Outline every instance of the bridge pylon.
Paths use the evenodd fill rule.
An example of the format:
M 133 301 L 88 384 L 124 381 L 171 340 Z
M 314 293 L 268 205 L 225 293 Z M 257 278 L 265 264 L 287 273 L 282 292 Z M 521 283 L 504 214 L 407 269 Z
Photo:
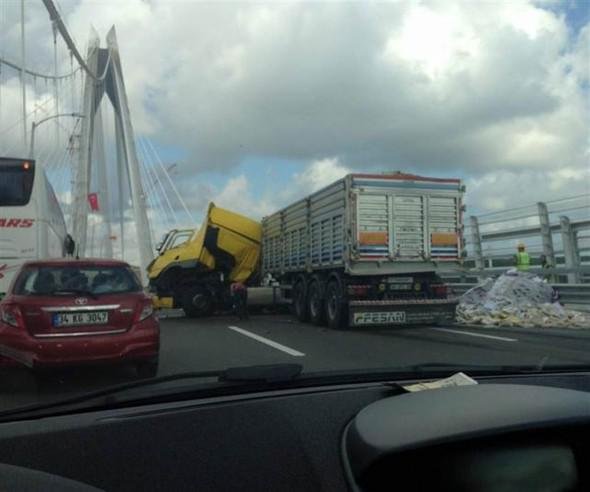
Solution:
M 153 249 L 147 213 L 146 198 L 142 184 L 133 128 L 114 25 L 108 33 L 106 39 L 106 48 L 101 48 L 98 35 L 92 31 L 87 53 L 87 65 L 95 76 L 86 73 L 83 94 L 83 103 L 78 166 L 74 173 L 73 212 L 73 236 L 77 243 L 80 256 L 84 255 L 87 248 L 88 216 L 90 210 L 88 199 L 93 161 L 97 166 L 105 166 L 104 149 L 96 149 L 95 145 L 102 145 L 102 128 L 100 106 L 104 93 L 108 96 L 114 110 L 115 126 L 115 138 L 118 165 L 126 167 L 133 210 L 142 275 L 142 280 L 146 282 L 146 267 L 153 258 Z M 108 181 L 105 177 L 106 168 L 97 171 L 99 178 L 99 195 L 105 202 L 106 208 L 108 199 Z M 104 219 L 107 223 L 107 230 L 110 236 L 110 215 L 105 208 Z M 124 173 L 118 172 L 120 180 Z

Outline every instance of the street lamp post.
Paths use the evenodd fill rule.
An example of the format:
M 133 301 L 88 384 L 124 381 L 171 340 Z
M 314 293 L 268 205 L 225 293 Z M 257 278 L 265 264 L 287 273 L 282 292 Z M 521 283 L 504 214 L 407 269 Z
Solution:
M 50 116 L 49 116 L 37 122 L 33 122 L 31 128 L 31 132 L 29 154 L 29 158 L 33 159 L 34 157 L 35 131 L 38 126 L 47 121 L 57 118 L 64 117 L 68 117 L 83 118 L 84 115 L 77 113 L 62 113 Z

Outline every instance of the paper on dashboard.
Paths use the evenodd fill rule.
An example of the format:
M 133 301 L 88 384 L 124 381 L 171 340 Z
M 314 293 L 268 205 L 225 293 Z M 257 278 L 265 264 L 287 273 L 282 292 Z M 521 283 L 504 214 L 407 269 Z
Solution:
M 429 382 L 425 382 L 408 385 L 403 385 L 403 388 L 410 392 L 416 392 L 426 390 L 469 385 L 476 385 L 479 383 L 462 372 L 459 372 L 451 376 L 440 380 Z

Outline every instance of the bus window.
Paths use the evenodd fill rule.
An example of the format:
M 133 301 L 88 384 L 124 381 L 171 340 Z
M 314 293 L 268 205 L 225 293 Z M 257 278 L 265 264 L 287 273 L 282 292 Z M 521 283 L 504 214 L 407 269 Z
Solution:
M 30 161 L 11 159 L 0 159 L 0 206 L 23 206 L 28 204 L 33 186 L 34 174 L 34 164 Z

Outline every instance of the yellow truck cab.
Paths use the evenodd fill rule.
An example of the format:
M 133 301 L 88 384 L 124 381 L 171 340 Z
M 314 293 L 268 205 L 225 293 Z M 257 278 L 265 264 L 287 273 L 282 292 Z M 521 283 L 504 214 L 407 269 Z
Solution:
M 190 229 L 174 229 L 165 234 L 163 238 L 156 248 L 160 255 L 164 254 L 169 249 L 178 247 L 190 239 L 195 232 L 197 230 L 192 228 Z
M 210 202 L 203 224 L 198 231 L 187 229 L 170 231 L 161 244 L 159 250 L 159 256 L 147 267 L 151 290 L 155 296 L 154 302 L 157 306 L 182 308 L 188 316 L 199 316 L 209 314 L 218 306 L 226 304 L 229 298 L 229 285 L 233 282 L 245 282 L 257 271 L 260 253 L 261 233 L 261 224 L 244 216 L 216 206 Z

